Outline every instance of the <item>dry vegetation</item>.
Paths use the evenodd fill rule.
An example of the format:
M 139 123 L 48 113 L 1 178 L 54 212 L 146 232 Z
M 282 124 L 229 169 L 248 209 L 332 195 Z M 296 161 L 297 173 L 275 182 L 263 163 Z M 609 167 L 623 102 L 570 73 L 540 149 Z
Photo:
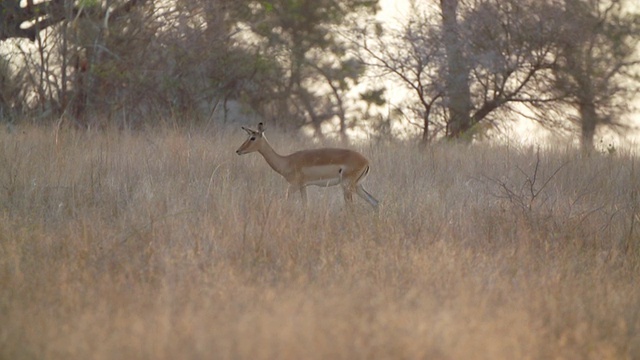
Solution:
M 582 156 L 566 148 L 541 150 L 482 145 L 470 146 L 436 145 L 421 152 L 406 144 L 381 144 L 361 149 L 374 163 L 366 186 L 383 204 L 377 216 L 362 201 L 353 214 L 343 209 L 339 188 L 309 192 L 313 208 L 304 213 L 299 198 L 284 199 L 287 184 L 255 154 L 238 157 L 233 152 L 245 138 L 241 132 L 157 130 L 138 133 L 79 133 L 37 128 L 0 136 L 0 359 L 403 359 L 628 359 L 640 357 L 640 237 L 638 227 L 640 167 L 626 154 Z M 282 153 L 303 146 L 303 141 L 290 142 L 272 130 L 269 139 Z

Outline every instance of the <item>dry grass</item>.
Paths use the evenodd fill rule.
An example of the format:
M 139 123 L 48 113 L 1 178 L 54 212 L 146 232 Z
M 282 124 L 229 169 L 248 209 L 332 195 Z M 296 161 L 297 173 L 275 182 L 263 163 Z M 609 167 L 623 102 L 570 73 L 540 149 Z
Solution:
M 631 359 L 640 357 L 640 239 L 638 228 L 640 170 L 630 155 L 582 157 L 569 150 L 534 150 L 481 145 L 469 147 L 438 145 L 421 152 L 405 144 L 382 144 L 361 149 L 374 163 L 366 186 L 384 205 L 377 216 L 361 201 L 354 214 L 344 210 L 339 188 L 311 191 L 309 197 L 315 208 L 303 211 L 299 199 L 284 199 L 286 184 L 255 154 L 238 157 L 233 152 L 245 137 L 240 132 L 208 133 L 157 130 L 144 133 L 60 133 L 57 140 L 50 129 L 38 128 L 0 137 L 0 359 L 260 359 Z M 272 142 L 284 152 L 302 146 L 270 133 Z

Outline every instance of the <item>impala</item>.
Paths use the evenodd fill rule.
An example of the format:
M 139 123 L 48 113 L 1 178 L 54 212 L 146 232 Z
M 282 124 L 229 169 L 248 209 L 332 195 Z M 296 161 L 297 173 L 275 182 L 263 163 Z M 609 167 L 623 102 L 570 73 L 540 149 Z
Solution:
M 300 191 L 304 204 L 307 200 L 306 186 L 313 185 L 325 187 L 341 185 L 346 203 L 352 203 L 354 192 L 376 209 L 378 205 L 378 201 L 366 191 L 360 182 L 365 178 L 370 169 L 368 160 L 359 153 L 348 149 L 328 148 L 313 149 L 298 151 L 286 156 L 279 155 L 271 146 L 264 135 L 264 124 L 259 122 L 257 131 L 244 127 L 241 128 L 248 133 L 249 137 L 235 152 L 240 155 L 258 151 L 272 168 L 272 169 L 284 177 L 293 189 Z

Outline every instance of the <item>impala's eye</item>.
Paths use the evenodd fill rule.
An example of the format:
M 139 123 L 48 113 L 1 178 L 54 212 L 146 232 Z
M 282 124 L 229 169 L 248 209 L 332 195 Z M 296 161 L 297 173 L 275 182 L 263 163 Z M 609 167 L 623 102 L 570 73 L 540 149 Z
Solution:
M 252 137 L 251 136 L 250 141 L 255 141 L 256 137 Z

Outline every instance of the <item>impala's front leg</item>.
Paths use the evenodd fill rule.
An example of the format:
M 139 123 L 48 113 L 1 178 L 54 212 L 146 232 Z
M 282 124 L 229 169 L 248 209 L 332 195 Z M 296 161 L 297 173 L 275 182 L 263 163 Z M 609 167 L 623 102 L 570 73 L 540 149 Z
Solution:
M 299 192 L 300 193 L 303 204 L 307 205 L 307 195 L 306 188 L 307 187 L 290 184 L 287 190 L 287 199 L 291 196 L 293 196 L 291 194 L 295 192 Z
M 299 190 L 301 195 L 302 201 L 305 206 L 307 205 L 307 191 L 305 186 L 301 186 Z

